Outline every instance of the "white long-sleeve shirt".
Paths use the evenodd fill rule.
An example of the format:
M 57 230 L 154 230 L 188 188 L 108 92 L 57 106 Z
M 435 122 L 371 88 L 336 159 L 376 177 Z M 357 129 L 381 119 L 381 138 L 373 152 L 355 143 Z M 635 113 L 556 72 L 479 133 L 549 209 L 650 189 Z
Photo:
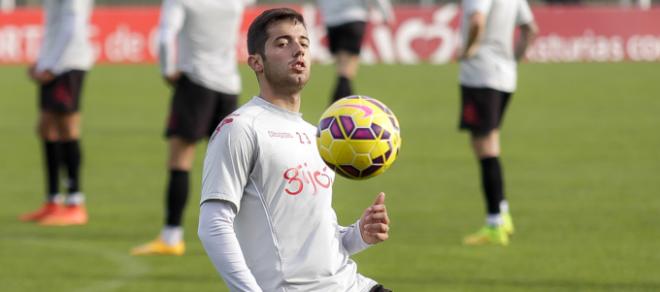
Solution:
M 236 57 L 236 51 L 240 28 L 245 4 L 245 0 L 197 0 L 193 1 L 177 0 L 163 0 L 161 10 L 158 39 L 159 59 L 162 75 L 169 75 L 179 71 L 183 72 L 196 83 L 216 91 L 229 94 L 238 94 L 241 89 L 241 84 Z
M 377 283 L 357 273 L 357 266 L 349 256 L 369 246 L 362 240 L 357 223 L 347 227 L 340 226 L 331 205 L 334 174 L 321 159 L 315 144 L 315 127 L 303 120 L 300 114 L 286 111 L 258 97 L 254 98 L 222 121 L 210 139 L 204 163 L 199 235 L 210 258 L 232 291 L 258 291 L 255 286 L 264 291 L 368 291 Z
M 375 4 L 384 19 L 388 20 L 394 17 L 392 6 L 389 0 L 317 0 L 324 23 L 328 26 L 335 26 L 350 22 L 359 21 L 367 22 L 368 18 L 370 5 Z
M 45 19 L 44 24 L 44 37 L 42 41 L 36 66 L 36 71 L 39 72 L 49 70 L 56 75 L 73 69 L 82 70 L 88 70 L 92 67 L 94 59 L 92 46 L 89 37 L 89 22 L 93 6 L 93 0 L 44 0 L 43 7 Z
M 526 0 L 463 0 L 463 15 L 461 29 L 463 42 L 467 43 L 469 31 L 469 17 L 476 12 L 483 13 L 486 17 L 485 31 L 481 39 L 476 54 L 469 59 L 461 61 L 460 68 L 460 81 L 462 85 L 474 87 L 486 87 L 506 92 L 512 92 L 516 90 L 517 76 L 517 68 L 513 46 L 513 36 L 516 26 L 533 22 L 534 18 L 530 8 Z

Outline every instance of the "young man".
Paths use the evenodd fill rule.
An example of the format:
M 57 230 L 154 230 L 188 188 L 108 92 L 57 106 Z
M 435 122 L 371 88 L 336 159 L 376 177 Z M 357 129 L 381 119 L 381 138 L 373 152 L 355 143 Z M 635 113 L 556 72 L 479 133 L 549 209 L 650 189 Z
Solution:
M 335 59 L 337 76 L 336 84 L 331 100 L 331 103 L 345 96 L 353 95 L 353 90 L 352 81 L 357 73 L 362 42 L 366 27 L 369 15 L 369 1 L 377 4 L 380 12 L 385 21 L 393 21 L 394 15 L 389 0 L 318 0 L 319 8 L 326 26 L 330 51 Z
M 161 71 L 166 82 L 173 86 L 174 90 L 172 103 L 166 131 L 169 147 L 169 181 L 165 196 L 166 206 L 166 213 L 164 225 L 159 237 L 153 241 L 132 249 L 132 255 L 182 255 L 185 251 L 183 236 L 182 219 L 189 192 L 189 174 L 194 161 L 196 142 L 210 135 L 221 119 L 236 109 L 238 96 L 241 87 L 236 58 L 236 48 L 245 0 L 214 1 L 210 0 L 185 1 L 180 0 L 163 0 L 159 32 L 159 51 Z
M 28 222 L 38 222 L 42 225 L 62 226 L 71 225 L 82 225 L 87 223 L 88 217 L 84 204 L 84 196 L 81 191 L 80 180 L 81 156 L 80 129 L 81 120 L 80 101 L 85 73 L 93 66 L 93 54 L 89 36 L 89 20 L 93 7 L 93 0 L 54 0 L 44 2 L 43 6 L 45 15 L 45 31 L 37 63 L 29 69 L 28 75 L 40 87 L 40 107 L 38 127 L 38 134 L 43 142 L 47 185 L 46 201 L 40 209 L 20 216 L 20 220 Z M 60 168 L 66 169 L 67 179 L 67 195 L 63 203 L 59 191 Z
M 464 243 L 470 245 L 492 244 L 507 245 L 514 228 L 508 205 L 504 195 L 503 176 L 499 160 L 500 150 L 499 129 L 508 101 L 516 86 L 516 62 L 522 58 L 537 29 L 529 6 L 526 0 L 463 0 L 463 10 L 462 33 L 464 46 L 461 53 L 460 74 L 462 105 L 460 128 L 470 130 L 472 149 L 481 166 L 481 179 L 487 207 L 486 226 L 464 239 Z M 516 25 L 521 29 L 520 37 L 514 48 L 512 40 Z
M 388 238 L 389 221 L 382 192 L 354 225 L 347 227 L 339 226 L 331 203 L 334 172 L 325 165 L 317 151 L 314 137 L 316 128 L 303 120 L 300 112 L 301 92 L 309 78 L 311 65 L 307 30 L 302 16 L 290 8 L 266 10 L 253 21 L 248 32 L 248 64 L 255 73 L 260 90 L 259 95 L 220 122 L 210 141 L 204 164 L 200 219 L 198 233 L 207 253 L 231 291 L 388 291 L 374 281 L 359 274 L 356 265 L 349 256 Z

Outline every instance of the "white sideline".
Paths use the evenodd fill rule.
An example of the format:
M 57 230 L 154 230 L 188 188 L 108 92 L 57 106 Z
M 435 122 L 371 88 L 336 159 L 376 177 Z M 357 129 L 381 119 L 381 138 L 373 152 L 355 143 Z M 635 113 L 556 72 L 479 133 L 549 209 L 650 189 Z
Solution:
M 84 287 L 78 288 L 72 291 L 80 292 L 89 291 L 114 291 L 126 284 L 130 280 L 138 277 L 148 272 L 151 269 L 134 257 L 130 256 L 127 252 L 112 251 L 95 248 L 77 241 L 55 240 L 39 238 L 22 238 L 18 240 L 12 241 L 40 247 L 51 248 L 63 250 L 71 250 L 79 253 L 90 254 L 90 256 L 101 257 L 108 261 L 116 264 L 117 273 L 113 277 L 108 273 L 109 280 L 98 280 L 97 283 Z

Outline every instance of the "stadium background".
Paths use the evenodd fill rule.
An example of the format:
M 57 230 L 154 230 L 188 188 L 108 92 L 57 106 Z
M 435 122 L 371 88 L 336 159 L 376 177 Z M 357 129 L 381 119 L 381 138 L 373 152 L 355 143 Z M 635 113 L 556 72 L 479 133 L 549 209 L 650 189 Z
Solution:
M 464 135 L 455 131 L 458 110 L 457 65 L 450 58 L 445 62 L 395 62 L 388 64 L 374 63 L 361 68 L 356 83 L 358 92 L 380 98 L 396 112 L 402 126 L 403 143 L 401 158 L 385 175 L 363 182 L 337 179 L 334 204 L 341 224 L 351 224 L 378 191 L 385 190 L 393 222 L 391 240 L 355 256 L 361 272 L 399 291 L 660 291 L 659 223 L 660 205 L 660 137 L 657 133 L 660 122 L 660 65 L 660 29 L 657 5 L 647 10 L 621 6 L 619 1 L 582 1 L 580 6 L 545 7 L 546 2 L 534 2 L 535 9 L 564 12 L 551 21 L 563 22 L 567 10 L 610 11 L 619 17 L 632 13 L 632 18 L 586 19 L 585 23 L 604 25 L 643 36 L 643 58 L 538 60 L 520 65 L 520 83 L 504 125 L 503 142 L 507 187 L 518 229 L 510 247 L 468 248 L 460 245 L 461 237 L 482 223 L 483 209 L 475 166 Z M 34 132 L 36 113 L 35 87 L 25 77 L 27 59 L 6 59 L 17 55 L 11 50 L 10 13 L 0 12 L 0 71 L 0 213 L 0 291 L 226 291 L 195 236 L 199 184 L 194 184 L 185 222 L 189 252 L 181 258 L 135 258 L 128 255 L 129 248 L 154 236 L 162 221 L 162 195 L 165 184 L 165 144 L 161 135 L 170 93 L 159 77 L 157 65 L 146 61 L 97 64 L 90 73 L 83 102 L 85 154 L 83 184 L 92 221 L 85 227 L 53 229 L 19 223 L 15 216 L 39 203 L 43 189 L 40 148 Z M 322 60 L 313 67 L 313 76 L 304 94 L 303 110 L 306 120 L 315 123 L 326 104 L 333 80 L 333 67 Z M 243 102 L 257 91 L 253 74 L 242 65 Z M 96 1 L 97 5 L 155 4 L 159 1 Z M 198 151 L 193 180 L 199 180 L 204 147 Z M 603 56 L 606 45 L 599 45 L 595 36 L 594 56 Z M 401 4 L 446 3 L 438 1 L 394 1 Z M 550 26 L 541 24 L 542 36 L 554 33 Z M 424 9 L 431 11 L 445 7 L 429 5 Z M 16 1 L 21 6 L 36 1 Z M 577 28 L 578 36 L 585 34 L 583 28 Z

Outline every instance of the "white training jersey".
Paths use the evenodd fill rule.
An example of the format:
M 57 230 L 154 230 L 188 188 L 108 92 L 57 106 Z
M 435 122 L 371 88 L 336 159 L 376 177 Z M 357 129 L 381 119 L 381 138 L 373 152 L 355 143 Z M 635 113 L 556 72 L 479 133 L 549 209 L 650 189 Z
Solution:
M 45 19 L 44 24 L 44 36 L 42 41 L 36 66 L 36 71 L 40 72 L 49 70 L 56 75 L 73 69 L 87 71 L 92 67 L 94 60 L 94 56 L 92 46 L 89 37 L 89 24 L 91 13 L 93 9 L 93 0 L 44 0 L 43 7 Z
M 178 71 L 184 72 L 191 80 L 198 84 L 213 90 L 228 94 L 239 94 L 241 87 L 241 82 L 238 70 L 236 53 L 245 0 L 197 0 L 193 1 L 177 0 L 164 0 L 161 9 L 159 29 L 159 61 L 163 75 L 170 75 Z
M 316 128 L 303 120 L 301 114 L 290 112 L 271 104 L 259 97 L 254 98 L 222 121 L 210 139 L 204 163 L 201 202 L 212 200 L 223 200 L 231 203 L 238 209 L 234 222 L 234 229 L 248 267 L 263 291 L 367 291 L 377 283 L 357 273 L 357 266 L 351 259 L 341 240 L 341 229 L 331 205 L 334 172 L 325 165 L 317 151 L 315 136 Z
M 463 43 L 466 45 L 469 31 L 469 17 L 476 12 L 482 12 L 486 17 L 485 31 L 479 42 L 479 46 L 475 55 L 461 62 L 460 79 L 461 84 L 472 87 L 486 87 L 506 92 L 513 92 L 516 88 L 517 75 L 513 44 L 514 34 L 516 26 L 533 22 L 533 15 L 526 0 L 462 0 L 463 12 L 461 28 Z
M 385 19 L 391 19 L 393 16 L 392 6 L 389 0 L 317 0 L 322 17 L 326 26 L 334 26 L 357 21 L 367 22 L 369 14 L 369 2 L 374 2 L 378 7 L 380 12 Z

